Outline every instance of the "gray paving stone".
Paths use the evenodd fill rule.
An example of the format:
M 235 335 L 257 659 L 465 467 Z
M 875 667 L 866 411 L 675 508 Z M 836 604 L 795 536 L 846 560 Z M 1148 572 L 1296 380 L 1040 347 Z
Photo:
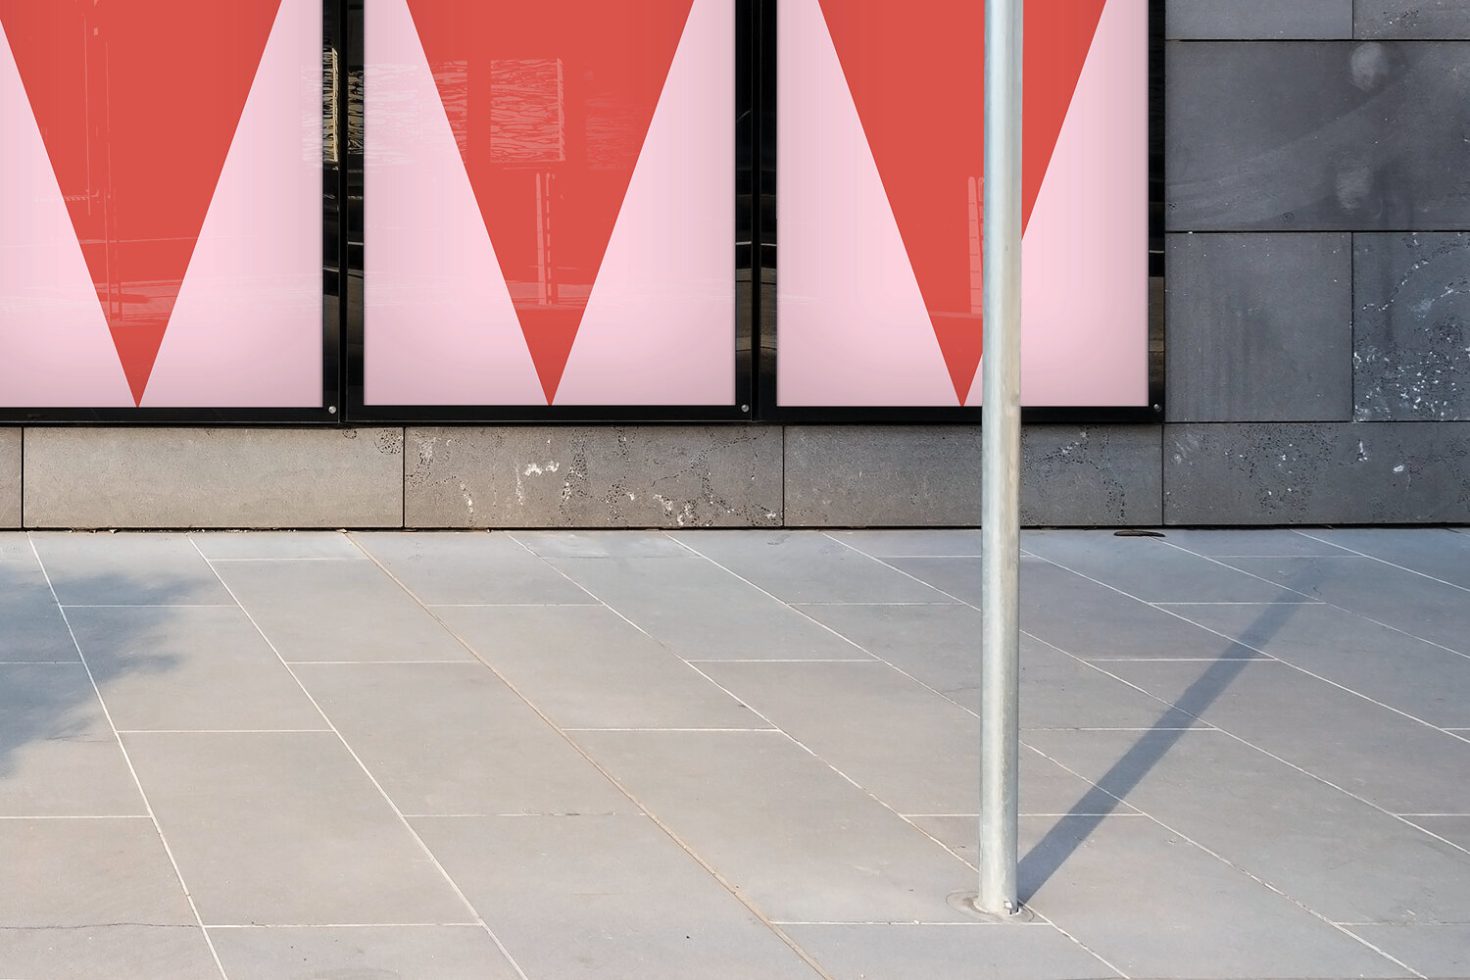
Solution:
M 0 561 L 0 624 L 0 662 L 76 661 L 77 653 L 66 623 L 41 570 L 33 561 Z
M 1226 559 L 1227 563 L 1268 579 L 1290 585 L 1294 589 L 1424 639 L 1470 656 L 1470 591 L 1364 558 L 1323 558 Z
M 154 730 L 325 729 L 325 721 L 242 610 L 232 607 L 136 607 L 128 608 L 73 608 L 68 615 L 84 658 L 101 688 L 114 724 L 121 730 Z
M 832 537 L 863 553 L 877 558 L 906 557 L 971 557 L 981 555 L 981 531 L 977 528 L 841 530 L 829 532 Z
M 1349 529 L 1310 529 L 1310 536 L 1328 542 L 1334 547 L 1370 556 L 1470 590 L 1470 537 L 1447 528 L 1421 529 L 1377 528 L 1353 528 Z
M 147 734 L 124 735 L 130 757 L 205 925 L 290 924 L 295 925 L 448 923 L 473 921 L 463 903 L 334 734 Z
M 964 921 L 964 915 L 947 905 L 946 896 L 971 886 L 971 872 L 963 863 L 786 737 L 775 733 L 579 733 L 576 739 L 686 844 L 767 915 L 777 921 Z
M 1051 921 L 1128 975 L 1143 977 L 1235 978 L 1400 977 L 1400 968 L 1283 897 L 1148 820 L 1114 816 L 1098 822 L 1086 817 L 1066 818 L 1028 818 L 1022 821 L 1021 889 L 1024 898 Z
M 1166 36 L 1171 39 L 1205 40 L 1222 39 L 1320 39 L 1351 38 L 1353 34 L 1353 0 L 1253 0 L 1168 0 L 1165 15 Z
M 768 728 L 753 712 L 726 694 L 659 643 L 604 606 L 501 606 L 497 607 L 443 607 L 437 611 L 442 620 L 503 677 L 559 726 L 589 728 Z
M 1194 553 L 1211 557 L 1276 557 L 1280 556 L 1305 557 L 1343 555 L 1344 548 L 1323 539 L 1323 528 L 1302 529 L 1303 533 L 1287 529 L 1249 529 L 1245 528 L 1213 529 L 1174 528 L 1166 531 L 1166 539 L 1171 543 Z
M 978 813 L 979 720 L 976 715 L 944 699 L 886 665 L 873 663 L 735 663 L 702 665 L 705 670 L 723 686 L 882 801 L 904 814 Z M 1022 766 L 1022 809 L 1028 812 L 1057 812 L 1069 807 L 1091 787 L 1038 756 L 1028 756 Z
M 617 527 L 768 526 L 781 524 L 781 429 L 769 426 L 703 427 L 688 426 L 634 427 L 508 426 L 504 427 L 410 428 L 405 491 L 407 524 L 411 527 Z
M 34 564 L 34 557 L 28 535 L 23 532 L 0 531 L 0 562 L 24 562 Z
M 1470 854 L 1428 837 L 1416 829 L 1219 732 L 1191 731 L 1179 733 L 1067 732 L 1029 733 L 1027 742 L 1242 869 L 1266 881 L 1290 897 L 1334 921 L 1470 921 Z
M 703 558 L 692 555 L 686 558 L 630 559 L 555 559 L 551 562 L 598 598 L 665 644 L 680 657 L 693 660 L 770 659 L 866 659 L 867 655 L 829 630 Z
M 1169 546 L 1166 542 L 1149 538 L 1118 538 L 1105 531 L 1050 531 L 1029 533 L 1025 546 L 1030 553 L 1068 570 L 1084 575 L 1146 602 L 1229 601 L 1256 602 L 1301 602 L 1302 596 L 1254 576 Z
M 973 711 L 979 711 L 979 646 L 981 615 L 969 606 L 899 605 L 802 606 L 803 611 L 832 627 L 867 651 Z M 1028 636 L 1022 639 L 1022 724 L 1026 727 L 1148 727 L 1167 717 L 1177 724 L 1190 725 L 1193 721 L 1170 712 L 1167 706 Z
M 453 819 L 425 818 L 413 821 L 432 849 L 529 976 L 574 980 L 609 977 L 667 978 L 718 977 L 734 980 L 810 977 L 815 975 L 787 945 L 649 820 L 640 815 L 594 817 Z
M 1459 0 L 1358 0 L 1356 7 L 1356 28 L 1358 36 L 1364 38 L 1398 38 L 1443 39 L 1470 37 L 1470 10 Z
M 918 976 L 940 980 L 1007 980 L 1022 976 L 1036 980 L 1080 980 L 1118 976 L 1095 957 L 1045 923 L 1012 927 L 975 924 L 966 926 L 896 925 L 807 925 L 787 927 L 791 935 L 820 962 L 836 980 L 898 980 Z
M 1466 333 L 1470 315 L 1470 235 L 1417 233 L 1413 234 L 1364 234 L 1353 237 L 1354 370 L 1354 417 L 1361 421 L 1470 420 L 1470 339 Z
M 1449 841 L 1470 852 L 1470 814 L 1451 816 L 1415 816 L 1410 818 L 1411 822 Z
M 716 563 L 788 603 L 834 602 L 942 602 L 947 597 L 877 560 L 857 552 L 819 532 L 788 531 L 759 533 L 706 531 L 677 534 L 677 539 Z
M 1178 605 L 1169 608 L 1196 623 L 1252 645 L 1269 654 L 1386 705 L 1442 727 L 1470 726 L 1470 659 L 1331 606 L 1317 605 L 1290 607 L 1291 617 L 1262 620 L 1263 615 L 1280 611 L 1272 607 L 1228 605 Z
M 1280 421 L 1345 421 L 1353 417 L 1353 251 L 1349 234 L 1212 234 L 1167 236 L 1168 283 L 1167 416 L 1171 421 L 1202 422 Z
M 795 527 L 976 526 L 980 517 L 980 431 L 978 426 L 791 426 L 786 433 L 786 525 Z M 1023 429 L 1022 520 L 1028 524 L 1153 524 L 1159 521 L 1158 430 L 1152 426 L 1102 426 L 1028 425 Z
M 615 531 L 517 531 L 510 536 L 540 557 L 679 557 L 689 554 L 686 549 L 662 533 L 654 531 L 619 530 Z
M 184 534 L 138 534 L 34 533 L 31 539 L 59 600 L 64 605 L 232 605 L 234 600 Z
M 403 433 L 401 429 L 90 428 L 32 428 L 26 433 L 25 522 L 28 527 L 66 528 L 295 527 L 361 527 L 402 526 Z
M 0 820 L 0 852 L 5 855 L 6 887 L 0 890 L 0 974 L 9 977 L 205 977 L 217 974 L 205 937 L 195 921 L 182 888 L 150 819 L 72 820 Z
M 1167 95 L 1165 112 L 1166 220 L 1169 230 L 1397 230 L 1411 228 L 1460 229 L 1470 225 L 1470 146 L 1458 136 L 1470 120 L 1470 76 L 1460 70 L 1467 53 L 1463 43 L 1410 44 L 1393 42 L 1346 44 L 1327 41 L 1244 44 L 1225 42 L 1169 42 L 1166 54 Z M 1386 120 L 1392 120 L 1393 139 L 1384 139 Z
M 472 660 L 469 654 L 430 614 L 374 564 L 367 562 L 252 561 L 219 563 L 215 568 L 279 653 L 286 661 L 343 661 Z
M 1363 423 L 1172 425 L 1165 428 L 1165 521 L 1169 524 L 1231 525 L 1433 523 L 1470 522 L 1470 423 L 1441 422 L 1435 423 Z
M 482 664 L 355 664 L 299 666 L 298 675 L 334 724 L 398 807 L 408 814 L 493 814 L 600 813 L 629 810 L 627 799 Z
M 190 539 L 209 560 L 312 559 L 353 559 L 362 560 L 366 557 L 347 536 L 338 532 L 321 532 L 299 531 L 271 532 L 256 531 L 252 532 L 210 532 L 193 534 Z
M 1209 660 L 1235 657 L 1252 658 L 1259 654 L 1182 619 L 1170 611 L 1133 598 L 1041 559 L 1023 559 L 1021 585 L 1022 628 L 1028 633 L 1075 656 L 1090 660 L 1195 658 Z
M 22 506 L 21 494 L 22 482 L 22 431 L 17 428 L 0 428 L 0 527 L 17 528 L 21 526 Z
M 1303 769 L 1394 813 L 1470 812 L 1470 743 L 1415 721 L 1280 664 L 1258 660 L 1205 667 L 1192 663 L 1140 662 L 1106 664 L 1108 671 Z
M 940 601 L 949 601 L 950 597 L 977 606 L 981 604 L 982 559 L 978 557 L 946 556 L 927 557 L 896 557 L 883 559 L 884 562 L 947 594 L 936 598 Z
M 480 534 L 420 532 L 361 534 L 354 539 L 425 604 L 492 604 L 591 603 L 595 600 L 507 534 Z
M 431 977 L 435 980 L 516 980 L 520 975 L 496 946 L 489 934 L 479 926 L 431 926 L 332 928 L 321 927 L 212 929 L 212 941 L 230 980 L 279 980 L 286 977 L 347 978 Z
M 1470 975 L 1470 924 L 1438 924 L 1417 923 L 1409 925 L 1371 925 L 1351 927 L 1351 931 L 1416 969 L 1428 977 L 1453 980 Z
M 83 664 L 79 662 L 32 665 L 0 664 L 0 816 L 136 815 L 147 812 Z
M 21 928 L 0 930 L 0 973 L 16 977 L 43 977 L 47 980 L 89 980 L 124 976 L 189 980 L 220 975 L 198 926 L 102 925 L 55 928 Z

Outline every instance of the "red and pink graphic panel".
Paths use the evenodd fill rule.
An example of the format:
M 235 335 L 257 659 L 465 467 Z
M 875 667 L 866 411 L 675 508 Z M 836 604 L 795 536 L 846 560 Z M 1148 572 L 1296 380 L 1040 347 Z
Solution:
M 81 0 L 0 0 L 0 406 L 14 408 L 317 408 L 322 404 L 322 8 L 320 0 L 134 0 L 122 4 Z
M 979 405 L 982 349 L 981 203 L 983 198 L 983 4 L 975 0 L 916 0 L 907 4 L 858 0 L 783 0 L 778 5 L 779 323 L 778 402 L 783 407 L 860 406 L 933 407 Z M 1148 242 L 1148 0 L 1031 0 L 1026 4 L 1023 151 L 1023 402 L 1035 406 L 1141 406 L 1147 404 Z
M 471 0 L 375 0 L 365 8 L 364 401 L 367 405 L 446 406 L 727 405 L 735 393 L 734 217 L 734 0 L 541 0 L 532 4 Z

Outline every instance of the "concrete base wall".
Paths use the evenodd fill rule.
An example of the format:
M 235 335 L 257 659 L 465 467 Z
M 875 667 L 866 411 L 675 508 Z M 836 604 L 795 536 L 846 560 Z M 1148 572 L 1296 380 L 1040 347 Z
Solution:
M 975 525 L 980 515 L 978 426 L 665 426 L 611 427 L 489 426 L 334 429 L 183 429 L 73 428 L 0 429 L 0 528 L 253 528 L 798 527 Z M 1028 426 L 1024 435 L 1022 521 L 1031 526 L 1148 526 L 1166 524 L 1470 523 L 1470 423 L 1385 424 Z

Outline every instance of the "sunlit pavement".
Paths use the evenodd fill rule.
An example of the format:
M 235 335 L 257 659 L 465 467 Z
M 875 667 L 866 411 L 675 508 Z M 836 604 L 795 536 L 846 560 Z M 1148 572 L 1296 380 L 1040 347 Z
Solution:
M 1071 530 L 1023 536 L 1022 893 L 1035 917 L 1027 924 L 980 924 L 951 899 L 974 886 L 978 753 L 979 538 L 977 531 L 0 535 L 0 977 L 744 978 L 1309 977 L 1470 976 L 1470 534 L 1447 530 L 1169 531 L 1163 539 Z

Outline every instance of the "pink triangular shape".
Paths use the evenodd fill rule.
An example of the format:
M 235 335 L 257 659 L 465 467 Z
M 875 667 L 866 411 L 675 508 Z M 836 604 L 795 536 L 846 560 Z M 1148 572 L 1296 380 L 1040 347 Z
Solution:
M 74 407 L 79 408 L 132 407 L 134 402 L 70 218 L 3 28 L 0 24 L 0 212 L 0 335 L 0 405 L 18 408 Z
M 365 10 L 367 130 L 371 135 L 365 158 L 365 400 L 372 405 L 545 405 L 545 399 L 507 288 L 405 0 L 374 0 Z
M 733 402 L 735 317 L 733 275 L 734 204 L 730 193 L 735 149 L 733 126 L 714 107 L 732 105 L 735 97 L 734 47 L 730 42 L 734 13 L 732 0 L 695 0 L 606 252 L 555 400 L 556 404 L 719 405 Z
M 780 231 L 778 400 L 782 406 L 954 406 L 958 400 L 830 36 L 818 0 L 785 0 L 778 7 L 779 68 L 783 93 L 778 120 L 782 186 L 778 201 Z

